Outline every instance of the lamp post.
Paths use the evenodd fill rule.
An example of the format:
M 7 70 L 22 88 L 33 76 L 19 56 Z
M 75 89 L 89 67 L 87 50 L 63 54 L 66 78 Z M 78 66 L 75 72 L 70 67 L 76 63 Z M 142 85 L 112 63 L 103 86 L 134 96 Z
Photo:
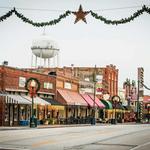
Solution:
M 95 65 L 93 77 L 94 89 L 94 99 L 93 108 L 94 106 L 93 114 L 93 118 L 92 125 L 95 125 L 96 123 L 95 113 L 96 113 L 95 101 L 96 97 L 96 65 Z
M 35 127 L 34 116 L 34 99 L 36 92 L 35 90 L 36 84 L 35 80 L 31 80 L 30 87 L 30 95 L 32 99 L 32 112 L 31 123 L 30 127 L 33 128 Z
M 116 115 L 116 107 L 117 105 L 120 101 L 120 97 L 118 95 L 114 95 L 112 98 L 112 100 L 114 108 L 115 111 L 113 116 L 114 116 L 112 120 L 112 124 L 116 124 L 117 123 L 116 118 L 117 120 Z
M 30 96 L 32 99 L 32 108 L 31 106 L 32 111 L 31 109 L 32 114 L 30 115 L 32 115 L 30 121 L 30 127 L 33 128 L 37 126 L 37 124 L 35 124 L 34 111 L 34 98 L 36 95 L 36 94 L 40 89 L 40 82 L 35 78 L 30 78 L 26 81 L 25 88 L 25 89 L 29 91 L 30 95 Z

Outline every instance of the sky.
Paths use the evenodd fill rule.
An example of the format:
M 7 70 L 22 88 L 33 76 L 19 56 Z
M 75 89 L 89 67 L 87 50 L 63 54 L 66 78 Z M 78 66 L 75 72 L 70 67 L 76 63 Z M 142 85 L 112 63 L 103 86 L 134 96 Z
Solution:
M 60 50 L 60 67 L 73 65 L 76 67 L 80 66 L 83 67 L 95 67 L 93 66 L 102 67 L 111 64 L 115 65 L 118 70 L 119 68 L 119 87 L 121 87 L 126 78 L 137 81 L 137 67 L 144 67 L 144 83 L 150 88 L 150 50 L 150 14 L 145 13 L 129 23 L 121 25 L 108 25 L 92 17 L 89 13 L 86 17 L 87 24 L 81 21 L 75 24 L 74 25 L 75 17 L 72 13 L 69 17 L 64 19 L 59 23 L 53 26 L 40 27 L 38 28 L 26 23 L 25 23 L 14 15 L 2 22 L 0 22 L 0 64 L 4 61 L 8 61 L 10 67 L 11 66 L 20 68 L 31 67 L 31 56 L 32 54 L 31 49 L 32 41 L 36 38 L 42 35 L 45 29 L 45 33 L 58 43 Z M 77 11 L 81 3 L 84 11 L 88 11 L 91 10 L 109 19 L 119 19 L 127 17 L 134 13 L 136 10 L 141 8 L 144 4 L 150 7 L 150 0 L 123 0 L 119 1 L 113 0 L 42 0 L 0 0 L 0 16 L 2 16 L 12 8 L 16 6 L 16 10 L 25 16 L 37 22 L 49 21 L 55 19 L 66 10 Z M 103 10 L 106 9 L 128 7 L 132 6 L 142 6 L 127 9 Z M 49 11 L 32 10 L 34 9 L 43 9 Z M 150 94 L 150 92 L 145 90 L 145 94 Z M 20 8 L 28 8 L 28 10 L 22 9 Z

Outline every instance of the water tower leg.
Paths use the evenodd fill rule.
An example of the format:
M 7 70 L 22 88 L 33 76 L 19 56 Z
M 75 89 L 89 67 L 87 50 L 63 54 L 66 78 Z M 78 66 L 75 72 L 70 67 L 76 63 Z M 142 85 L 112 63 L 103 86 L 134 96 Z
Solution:
M 35 64 L 35 69 L 37 66 L 37 57 L 36 55 Z
M 42 64 L 42 49 L 40 52 L 40 68 Z
M 57 66 L 55 64 L 55 57 L 53 57 L 53 67 Z
M 33 55 L 32 53 L 31 60 L 31 69 L 33 66 Z
M 57 54 L 57 67 L 59 67 L 59 54 Z
M 44 67 L 46 67 L 46 58 L 44 58 Z
M 48 68 L 50 68 L 50 58 L 48 58 Z

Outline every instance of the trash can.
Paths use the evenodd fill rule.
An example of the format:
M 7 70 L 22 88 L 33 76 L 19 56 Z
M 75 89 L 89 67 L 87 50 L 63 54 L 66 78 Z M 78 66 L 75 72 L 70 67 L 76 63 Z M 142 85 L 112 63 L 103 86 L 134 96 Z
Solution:
M 116 119 L 111 119 L 111 124 L 116 124 L 117 123 Z
M 91 125 L 95 125 L 96 123 L 96 121 L 94 117 L 92 117 L 91 120 Z
M 37 118 L 32 118 L 31 116 L 30 121 L 30 127 L 32 128 L 37 127 Z M 34 124 L 31 123 L 34 122 Z

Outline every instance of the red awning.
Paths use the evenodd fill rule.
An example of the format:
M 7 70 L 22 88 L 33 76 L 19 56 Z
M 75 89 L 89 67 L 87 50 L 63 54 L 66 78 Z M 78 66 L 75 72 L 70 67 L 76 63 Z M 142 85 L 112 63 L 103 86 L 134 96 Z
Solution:
M 86 94 L 81 94 L 81 95 L 84 99 L 89 105 L 90 107 L 94 107 L 94 102 L 90 96 Z M 97 107 L 97 103 L 95 106 Z
M 95 102 L 98 106 L 100 108 L 105 108 L 105 106 L 95 95 Z M 92 99 L 94 102 L 94 95 L 90 94 L 89 95 Z
M 57 100 L 61 103 L 68 105 L 73 105 L 84 106 L 88 106 L 87 102 L 85 101 L 79 93 L 65 90 L 58 89 L 58 91 L 57 89 L 59 96 L 58 94 Z

